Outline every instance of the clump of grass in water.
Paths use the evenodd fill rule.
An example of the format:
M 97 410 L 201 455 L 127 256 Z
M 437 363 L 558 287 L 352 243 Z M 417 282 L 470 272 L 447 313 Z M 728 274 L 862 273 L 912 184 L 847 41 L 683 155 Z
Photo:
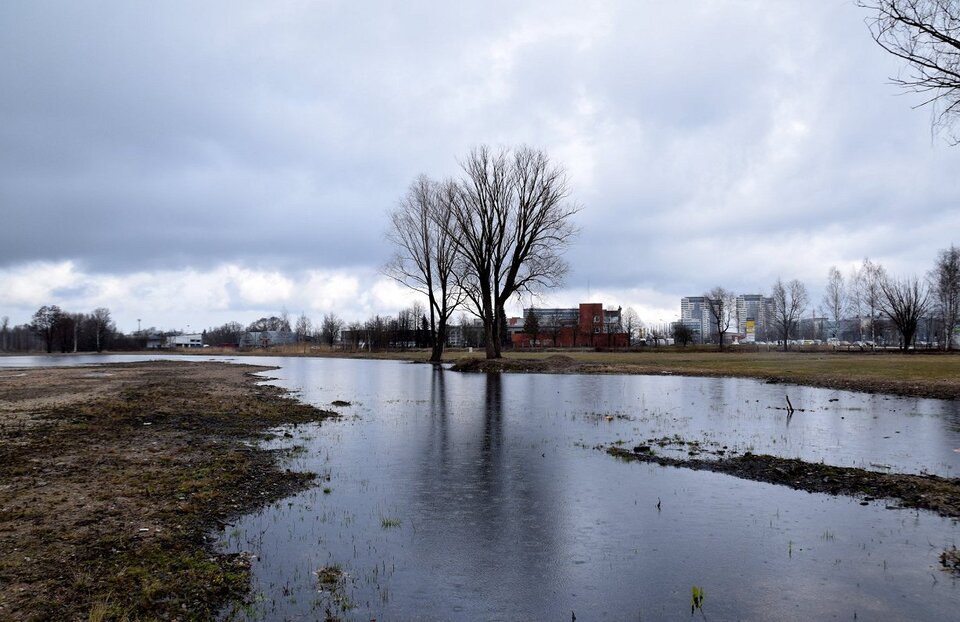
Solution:
M 945 550 L 941 553 L 940 558 L 941 565 L 947 570 L 956 574 L 960 574 L 960 550 L 954 545 L 953 547 Z
M 385 517 L 381 517 L 381 526 L 383 529 L 396 528 L 401 526 L 401 520 L 399 519 Z
M 324 567 L 316 571 L 319 583 L 325 588 L 331 588 L 336 586 L 343 577 L 343 572 L 339 565 L 336 564 Z

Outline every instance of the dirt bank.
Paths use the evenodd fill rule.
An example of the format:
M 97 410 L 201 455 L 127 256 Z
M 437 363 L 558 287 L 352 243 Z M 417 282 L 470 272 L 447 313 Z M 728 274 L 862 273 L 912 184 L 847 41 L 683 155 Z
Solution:
M 856 468 L 840 467 L 749 453 L 737 457 L 697 458 L 684 459 L 656 454 L 656 445 L 645 444 L 630 448 L 615 445 L 605 448 L 611 455 L 626 460 L 723 473 L 746 479 L 771 483 L 807 491 L 861 497 L 866 502 L 876 499 L 894 500 L 898 507 L 930 510 L 946 517 L 960 518 L 960 479 L 945 478 L 933 475 L 920 475 L 881 473 Z
M 225 603 L 242 598 L 249 586 L 248 562 L 240 557 L 217 554 L 207 536 L 226 520 L 307 487 L 313 475 L 279 470 L 275 453 L 256 448 L 252 442 L 277 425 L 317 421 L 332 415 L 293 401 L 274 388 L 258 386 L 250 373 L 267 369 L 253 366 L 178 361 L 64 368 L 0 370 L 0 619 L 24 620 L 115 619 L 210 619 Z

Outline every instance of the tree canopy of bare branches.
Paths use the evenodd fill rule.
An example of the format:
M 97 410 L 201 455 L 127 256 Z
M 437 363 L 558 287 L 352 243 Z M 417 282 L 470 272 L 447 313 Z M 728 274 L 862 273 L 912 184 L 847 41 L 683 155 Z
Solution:
M 779 277 L 773 287 L 772 293 L 774 322 L 783 343 L 784 350 L 788 350 L 790 336 L 794 332 L 809 301 L 809 297 L 806 288 L 803 283 L 796 279 L 791 280 L 785 285 Z
M 397 208 L 390 214 L 391 224 L 387 237 L 394 243 L 396 252 L 385 268 L 385 273 L 401 283 L 427 297 L 430 317 L 429 322 L 432 346 L 431 361 L 440 363 L 445 342 L 449 320 L 464 298 L 456 270 L 458 263 L 457 246 L 454 239 L 458 232 L 451 225 L 451 206 L 459 192 L 456 182 L 436 182 L 422 175 L 415 179 Z
M 823 305 L 829 314 L 832 324 L 832 337 L 838 337 L 840 322 L 847 310 L 848 306 L 847 290 L 843 275 L 835 266 L 831 266 L 823 297 Z
M 953 245 L 948 249 L 940 250 L 933 269 L 929 275 L 931 294 L 935 297 L 933 301 L 940 325 L 941 347 L 946 350 L 952 349 L 953 334 L 960 317 L 960 249 Z
M 464 174 L 451 206 L 450 226 L 463 266 L 461 284 L 484 325 L 487 358 L 499 358 L 501 354 L 501 336 L 504 332 L 505 305 L 513 295 L 524 292 L 534 293 L 561 283 L 569 267 L 561 256 L 577 231 L 571 220 L 579 208 L 569 200 L 569 189 L 564 168 L 552 163 L 545 152 L 526 146 L 495 151 L 486 145 L 474 148 L 461 164 Z
M 95 335 L 96 351 L 101 352 L 107 337 L 112 328 L 111 315 L 109 309 L 104 307 L 98 307 L 93 312 L 91 318 L 93 325 Z
M 893 82 L 904 89 L 922 94 L 925 98 L 920 105 L 933 104 L 936 126 L 944 127 L 952 124 L 960 114 L 960 2 L 956 0 L 862 0 L 857 4 L 872 11 L 868 23 L 872 36 L 883 49 L 906 62 L 910 70 L 893 78 Z
M 322 341 L 332 347 L 339 335 L 344 325 L 343 320 L 339 318 L 336 314 L 332 312 L 324 315 L 322 319 L 320 332 Z M 359 330 L 354 333 L 358 334 Z
M 712 324 L 716 328 L 719 339 L 719 350 L 723 349 L 724 338 L 729 329 L 731 324 L 736 316 L 736 294 L 718 285 L 703 295 L 706 304 Z
M 905 353 L 912 344 L 920 321 L 927 309 L 929 298 L 927 289 L 920 279 L 912 277 L 901 279 L 883 278 L 880 285 L 883 295 L 881 309 L 890 319 L 896 327 L 901 337 L 901 348 Z
M 865 258 L 859 268 L 854 273 L 852 278 L 851 289 L 856 297 L 855 305 L 860 321 L 860 330 L 862 334 L 863 318 L 866 317 L 870 327 L 870 343 L 876 342 L 876 320 L 881 308 L 883 294 L 881 284 L 886 277 L 886 273 L 882 265 L 872 262 L 869 258 Z

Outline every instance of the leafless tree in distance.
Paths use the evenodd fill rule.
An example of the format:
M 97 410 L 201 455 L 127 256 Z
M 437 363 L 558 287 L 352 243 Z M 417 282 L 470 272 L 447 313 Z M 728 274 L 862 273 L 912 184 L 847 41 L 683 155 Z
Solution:
M 111 317 L 109 309 L 102 307 L 97 307 L 92 314 L 93 326 L 95 334 L 96 352 L 102 352 L 107 335 L 111 328 Z
M 858 5 L 871 11 L 868 23 L 872 36 L 883 49 L 906 62 L 910 69 L 891 79 L 895 84 L 908 91 L 922 94 L 924 99 L 919 105 L 933 105 L 935 127 L 948 127 L 960 116 L 960 3 L 955 0 L 859 0 Z M 956 134 L 951 137 L 956 142 Z
M 785 351 L 788 349 L 790 336 L 794 332 L 809 301 L 808 293 L 803 283 L 796 279 L 791 280 L 785 285 L 779 277 L 773 287 L 772 296 L 773 304 L 774 324 L 777 329 Z
M 551 162 L 545 152 L 526 146 L 495 151 L 484 144 L 472 150 L 461 164 L 464 174 L 451 209 L 452 236 L 464 264 L 462 284 L 484 326 L 487 358 L 500 358 L 505 303 L 514 295 L 523 292 L 534 293 L 561 283 L 569 267 L 561 256 L 577 232 L 571 220 L 579 208 L 569 200 L 569 188 L 564 168 Z
M 457 233 L 451 219 L 451 206 L 457 199 L 460 190 L 454 181 L 436 182 L 422 175 L 415 179 L 396 209 L 390 214 L 391 224 L 387 236 L 395 245 L 395 253 L 384 269 L 385 273 L 402 284 L 427 296 L 429 309 L 429 325 L 432 343 L 431 362 L 440 362 L 447 335 L 447 327 L 453 314 L 462 301 L 464 296 L 457 274 L 458 258 L 455 237 Z
M 716 329 L 719 339 L 719 348 L 722 352 L 724 338 L 736 316 L 736 294 L 718 285 L 703 295 L 708 311 L 711 322 Z
M 301 312 L 296 321 L 295 328 L 296 341 L 305 345 L 311 332 L 311 321 L 308 316 L 306 316 L 305 312 Z M 306 351 L 306 346 L 304 346 L 304 351 Z
M 323 316 L 321 323 L 321 338 L 328 346 L 332 347 L 339 335 L 345 323 L 336 314 L 331 312 Z M 359 334 L 359 329 L 355 330 L 355 326 L 351 326 L 354 335 Z
M 929 274 L 930 287 L 934 306 L 939 319 L 941 346 L 945 350 L 951 350 L 954 331 L 960 318 L 960 248 L 952 245 L 947 249 L 939 251 L 934 267 Z
M 886 277 L 883 267 L 879 264 L 872 262 L 869 258 L 865 258 L 856 273 L 856 288 L 860 297 L 860 305 L 868 320 L 870 328 L 870 343 L 876 343 L 876 330 L 877 318 L 880 311 L 883 297 L 881 283 Z
M 632 345 L 637 333 L 641 326 L 641 322 L 638 313 L 631 307 L 629 307 L 623 311 L 622 318 L 622 322 L 623 328 L 627 335 L 628 342 L 628 346 Z
M 840 329 L 840 323 L 842 319 L 846 314 L 848 309 L 848 294 L 844 278 L 841 272 L 835 266 L 831 266 L 823 297 L 823 306 L 830 318 L 832 323 L 832 337 L 838 338 Z
M 912 344 L 920 321 L 927 309 L 929 295 L 926 287 L 921 280 L 915 277 L 908 277 L 903 279 L 884 278 L 881 282 L 881 290 L 883 294 L 881 309 L 895 326 L 901 337 L 901 349 L 906 352 Z

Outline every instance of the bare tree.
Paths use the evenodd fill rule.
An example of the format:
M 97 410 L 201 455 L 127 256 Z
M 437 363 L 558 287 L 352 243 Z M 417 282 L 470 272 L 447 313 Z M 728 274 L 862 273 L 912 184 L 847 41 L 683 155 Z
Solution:
M 344 325 L 343 321 L 335 313 L 328 313 L 323 316 L 321 327 L 321 338 L 328 346 L 332 346 L 338 337 Z M 351 331 L 355 334 L 359 334 L 360 326 L 351 325 Z
M 296 339 L 298 343 L 305 343 L 311 333 L 311 321 L 303 311 L 297 319 L 295 325 L 295 329 Z
M 885 271 L 881 265 L 871 262 L 869 258 L 865 258 L 856 273 L 856 282 L 855 287 L 859 297 L 859 309 L 866 314 L 870 328 L 870 342 L 875 344 L 877 318 L 880 311 L 883 295 L 881 284 L 885 277 Z
M 940 324 L 940 334 L 943 350 L 951 350 L 954 331 L 960 318 L 960 249 L 952 244 L 949 249 L 941 250 L 938 254 L 935 264 L 929 275 L 931 293 Z
M 44 305 L 39 308 L 32 317 L 31 328 L 37 336 L 43 339 L 47 354 L 52 352 L 52 351 L 58 325 L 62 322 L 63 312 L 57 305 Z
M 692 329 L 681 321 L 677 321 L 672 326 L 672 335 L 674 339 L 674 343 L 683 347 L 685 347 L 693 341 L 694 335 Z
M 835 266 L 831 266 L 823 298 L 823 306 L 832 321 L 832 336 L 835 338 L 839 336 L 839 331 L 840 323 L 847 311 L 848 305 L 848 295 L 846 286 L 843 275 Z
M 909 64 L 909 73 L 901 73 L 891 80 L 905 90 L 923 94 L 924 98 L 920 105 L 933 105 L 936 126 L 943 127 L 951 125 L 960 113 L 960 4 L 955 0 L 859 0 L 858 5 L 874 12 L 868 21 L 872 36 L 883 49 Z
M 241 336 L 245 330 L 241 323 L 234 321 L 225 323 L 221 326 L 205 330 L 205 344 L 217 346 L 238 346 Z
M 722 352 L 724 338 L 731 324 L 736 316 L 736 295 L 732 292 L 718 285 L 703 295 L 712 324 L 716 329 L 719 339 L 719 348 Z
M 773 303 L 774 323 L 778 330 L 779 336 L 782 340 L 785 352 L 788 348 L 790 336 L 794 332 L 809 301 L 809 296 L 803 283 L 796 279 L 791 280 L 785 285 L 779 277 L 773 287 L 772 296 Z
M 5 315 L 0 318 L 0 351 L 7 351 L 9 346 L 8 342 L 9 324 L 9 317 Z
M 98 307 L 92 312 L 93 327 L 95 335 L 96 351 L 102 352 L 107 337 L 111 331 L 112 323 L 109 309 L 104 307 Z
M 901 279 L 884 278 L 881 282 L 881 290 L 883 294 L 881 309 L 890 319 L 900 334 L 901 340 L 900 346 L 903 351 L 907 351 L 912 344 L 920 319 L 926 311 L 929 299 L 929 295 L 927 289 L 920 279 L 912 277 Z
M 511 296 L 523 292 L 533 293 L 560 284 L 569 268 L 561 256 L 576 232 L 571 219 L 579 208 L 568 201 L 569 190 L 564 169 L 552 163 L 546 153 L 526 146 L 494 152 L 486 145 L 473 150 L 462 164 L 464 176 L 451 206 L 450 229 L 464 266 L 461 284 L 484 325 L 487 358 L 499 358 L 501 354 L 500 336 L 504 331 L 505 305 Z
M 427 297 L 429 309 L 429 325 L 432 347 L 431 362 L 440 362 L 447 337 L 447 327 L 453 314 L 465 297 L 457 277 L 458 257 L 455 238 L 457 231 L 453 224 L 451 207 L 456 201 L 460 191 L 456 183 L 452 181 L 437 183 L 422 175 L 415 179 L 397 208 L 390 214 L 391 226 L 387 235 L 396 247 L 396 252 L 383 271 L 390 277 Z
M 247 327 L 247 331 L 252 332 L 277 331 L 282 332 L 292 333 L 287 311 L 283 310 L 280 317 L 275 316 L 263 317 L 253 322 Z
M 628 346 L 632 345 L 635 336 L 641 325 L 640 319 L 636 311 L 631 307 L 629 307 L 623 311 L 622 320 L 623 328 L 627 335 Z

